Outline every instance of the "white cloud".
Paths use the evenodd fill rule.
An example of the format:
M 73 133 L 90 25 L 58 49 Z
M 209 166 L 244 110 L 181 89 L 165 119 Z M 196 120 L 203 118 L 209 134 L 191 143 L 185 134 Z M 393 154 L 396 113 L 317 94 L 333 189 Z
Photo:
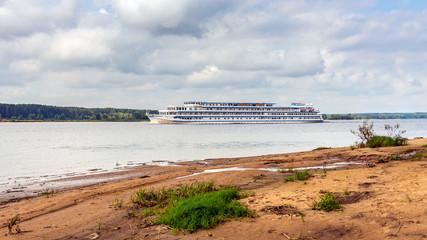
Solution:
M 190 84 L 200 84 L 213 83 L 220 80 L 219 77 L 221 76 L 221 72 L 217 67 L 213 65 L 209 65 L 199 72 L 195 72 L 188 76 L 187 81 Z
M 25 60 L 13 61 L 10 65 L 10 70 L 14 72 L 22 72 L 26 73 L 33 72 L 37 72 L 39 71 L 41 67 L 41 63 L 39 60 L 35 59 L 27 59 L 29 60 Z
M 427 40 L 426 11 L 365 11 L 375 5 L 371 0 L 353 2 L 309 0 L 262 1 L 256 0 L 242 2 L 223 0 L 146 1 L 95 0 L 89 10 L 73 1 L 34 0 L 0 1 L 0 93 L 5 93 L 5 89 L 18 94 L 0 95 L 0 102 L 35 102 L 42 94 L 45 103 L 78 105 L 84 103 L 116 106 L 143 102 L 157 108 L 190 99 L 217 100 L 307 101 L 314 103 L 326 112 L 383 111 L 421 111 L 427 108 L 426 97 L 427 80 L 426 76 Z M 47 94 L 46 89 L 57 89 L 58 95 Z M 152 100 L 141 100 L 142 95 Z
M 174 1 L 176 0 L 158 0 L 154 1 L 146 0 L 129 0 L 123 1 L 117 0 L 113 0 L 112 3 L 117 13 L 124 21 L 133 25 L 140 26 L 150 29 L 161 27 L 170 28 L 176 27 L 180 22 L 186 13 L 186 7 L 188 3 L 188 0 Z
M 104 29 L 100 28 L 92 29 L 79 28 L 68 31 L 59 31 L 54 34 L 49 45 L 49 49 L 46 54 L 46 57 L 55 60 L 59 60 L 70 64 L 74 63 L 80 65 L 97 63 L 102 62 L 107 62 L 109 57 L 113 50 L 111 49 L 110 40 L 118 34 L 113 30 Z
M 108 13 L 106 9 L 102 8 L 99 10 L 99 13 L 108 15 L 111 13 Z
M 60 28 L 73 26 L 76 8 L 76 1 L 70 0 L 51 1 L 35 0 L 19 0 L 21 1 L 5 0 L 0 5 L 0 38 L 17 36 L 30 35 L 34 32 L 48 32 L 60 27 Z

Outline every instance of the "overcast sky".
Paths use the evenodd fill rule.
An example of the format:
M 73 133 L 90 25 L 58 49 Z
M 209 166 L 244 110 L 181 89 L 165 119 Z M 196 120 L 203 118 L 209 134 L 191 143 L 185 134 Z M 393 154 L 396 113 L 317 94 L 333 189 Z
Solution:
M 297 102 L 312 103 L 324 113 L 391 112 L 404 112 L 427 111 L 427 0 L 281 0 L 102 0 L 0 0 L 0 103 L 32 103 L 65 106 L 134 108 L 141 109 L 161 109 L 169 105 L 179 105 L 188 100 L 213 101 L 238 101 L 275 102 L 282 106 Z

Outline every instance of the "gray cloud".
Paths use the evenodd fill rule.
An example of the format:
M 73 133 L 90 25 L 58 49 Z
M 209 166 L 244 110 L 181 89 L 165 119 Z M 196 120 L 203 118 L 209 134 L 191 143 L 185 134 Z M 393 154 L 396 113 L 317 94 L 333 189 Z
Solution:
M 69 28 L 74 25 L 76 6 L 76 2 L 72 0 L 51 1 L 31 0 L 24 0 L 22 1 L 4 1 L 0 3 L 0 38 L 7 38 L 12 39 L 15 37 L 30 35 L 36 32 L 49 32 L 54 31 L 59 28 Z
M 422 111 L 427 108 L 426 97 L 427 80 L 426 73 L 427 35 L 425 11 L 368 12 L 376 4 L 369 0 L 354 2 L 305 0 L 269 1 L 254 0 L 242 2 L 234 1 L 198 1 L 192 0 L 130 1 L 96 0 L 89 10 L 75 1 L 34 0 L 30 1 L 0 1 L 0 102 L 22 103 L 27 102 L 60 105 L 101 106 L 146 108 L 160 108 L 186 100 L 268 101 L 286 104 L 292 101 L 313 102 L 326 112 L 407 111 Z

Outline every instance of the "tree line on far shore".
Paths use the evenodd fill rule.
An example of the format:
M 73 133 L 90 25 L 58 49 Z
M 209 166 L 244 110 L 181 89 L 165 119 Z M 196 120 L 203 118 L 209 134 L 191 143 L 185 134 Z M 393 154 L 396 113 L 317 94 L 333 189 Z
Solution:
M 156 110 L 124 109 L 118 108 L 93 108 L 71 107 L 66 107 L 31 104 L 0 104 L 0 121 L 134 121 L 149 120 L 146 115 L 148 111 L 152 113 L 157 113 L 159 112 Z M 322 118 L 325 120 L 346 120 L 369 119 L 410 119 L 427 118 L 427 112 L 417 112 L 415 113 L 378 113 L 336 114 L 322 114 Z
M 427 112 L 416 112 L 414 113 L 372 113 L 342 114 L 322 114 L 322 118 L 325 120 L 348 120 L 369 119 L 423 119 L 427 118 Z
M 0 104 L 0 121 L 134 121 L 149 120 L 146 115 L 148 110 L 127 109 L 113 108 L 93 108 L 71 107 L 66 107 L 52 106 L 33 104 Z M 158 111 L 149 111 L 155 113 Z

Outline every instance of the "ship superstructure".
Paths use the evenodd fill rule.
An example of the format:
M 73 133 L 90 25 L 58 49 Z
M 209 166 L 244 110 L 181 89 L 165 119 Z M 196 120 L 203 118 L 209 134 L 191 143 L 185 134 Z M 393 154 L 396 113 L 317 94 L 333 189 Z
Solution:
M 147 115 L 152 123 L 239 123 L 278 123 L 319 122 L 323 121 L 319 111 L 314 108 L 312 104 L 293 103 L 289 106 L 284 107 L 280 106 L 275 106 L 275 103 L 253 102 L 211 102 L 187 101 L 181 106 L 168 106 L 166 110 L 159 110 L 159 114 L 149 114 Z

